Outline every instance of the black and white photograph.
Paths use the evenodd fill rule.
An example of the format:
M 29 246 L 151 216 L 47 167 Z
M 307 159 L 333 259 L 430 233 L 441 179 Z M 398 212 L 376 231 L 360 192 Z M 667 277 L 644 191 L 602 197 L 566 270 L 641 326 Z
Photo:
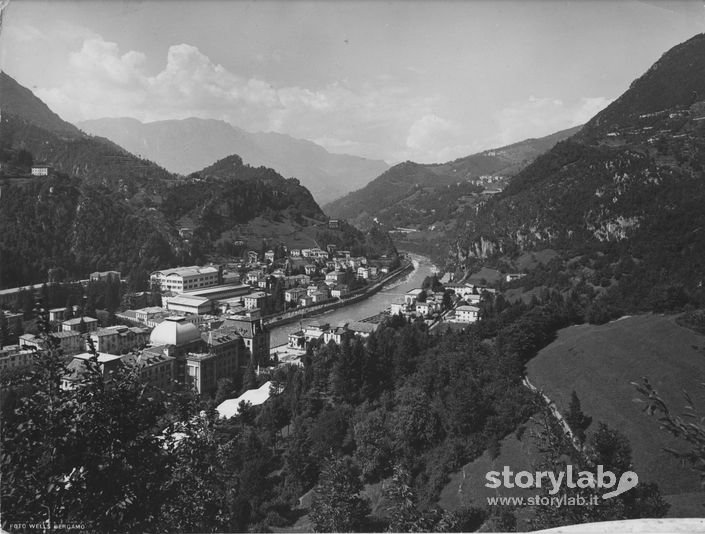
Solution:
M 418 532 L 705 533 L 705 0 L 0 0 L 0 534 Z

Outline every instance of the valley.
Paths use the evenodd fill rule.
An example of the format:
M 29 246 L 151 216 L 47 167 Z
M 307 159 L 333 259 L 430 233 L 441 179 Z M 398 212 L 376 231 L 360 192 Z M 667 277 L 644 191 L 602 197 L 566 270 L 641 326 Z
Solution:
M 677 520 L 702 518 L 705 453 L 705 287 L 705 34 L 698 34 L 669 49 L 615 98 L 541 98 L 530 95 L 524 104 L 506 95 L 522 83 L 462 88 L 480 100 L 501 92 L 503 105 L 479 127 L 486 139 L 517 139 L 488 127 L 495 122 L 522 133 L 539 117 L 537 132 L 559 123 L 553 133 L 474 152 L 458 121 L 444 118 L 439 94 L 404 101 L 408 87 L 440 84 L 409 67 L 369 78 L 337 64 L 364 44 L 353 33 L 335 47 L 326 40 L 277 54 L 277 68 L 267 72 L 265 56 L 240 63 L 259 65 L 248 80 L 186 44 L 169 45 L 166 69 L 155 75 L 145 53 L 125 52 L 93 35 L 68 61 L 68 67 L 108 69 L 91 79 L 123 96 L 113 107 L 71 103 L 70 92 L 25 86 L 5 71 L 0 72 L 0 354 L 3 529 L 32 520 L 58 524 L 86 524 L 91 531 L 412 532 L 526 531 L 616 521 Z M 331 50 L 326 75 L 305 89 L 304 50 Z M 327 151 L 323 144 L 364 154 L 417 155 L 445 163 L 397 162 Z M 488 484 L 491 473 L 510 470 L 534 476 L 529 482 Z M 541 486 L 539 480 L 564 472 L 589 473 L 581 482 Z M 265 72 L 290 75 L 290 87 L 262 82 Z M 38 95 L 74 111 L 70 123 L 54 112 Z M 594 472 L 612 476 L 612 485 L 595 482 Z M 287 127 L 319 142 L 280 133 Z M 202 107 L 186 105 L 200 94 Z M 321 38 L 313 22 L 305 30 Z M 391 40 L 385 31 L 369 39 Z

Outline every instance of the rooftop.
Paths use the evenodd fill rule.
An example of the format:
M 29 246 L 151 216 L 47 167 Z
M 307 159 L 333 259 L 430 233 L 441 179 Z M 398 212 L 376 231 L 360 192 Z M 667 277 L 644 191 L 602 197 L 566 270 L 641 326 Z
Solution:
M 220 285 L 205 288 L 201 288 L 194 290 L 190 290 L 181 294 L 184 295 L 206 297 L 211 297 L 219 294 L 223 292 L 228 292 L 235 291 L 244 293 L 250 290 L 250 286 L 245 284 L 224 284 Z
M 98 320 L 94 318 L 86 316 L 82 317 L 76 318 L 74 318 L 63 321 L 64 322 L 61 324 L 73 326 L 71 325 L 78 325 L 81 323 L 82 319 L 84 323 L 88 323 L 97 322 Z
M 168 317 L 155 327 L 150 336 L 150 341 L 152 345 L 169 345 L 180 346 L 188 344 L 201 339 L 201 334 L 197 326 L 182 317 Z
M 270 397 L 271 381 L 268 381 L 258 388 L 249 390 L 238 397 L 234 399 L 229 399 L 223 402 L 216 408 L 221 418 L 225 418 L 228 419 L 240 413 L 240 402 L 247 402 L 254 406 L 260 405 L 267 401 Z
M 237 340 L 241 338 L 241 336 L 232 330 L 228 331 L 223 331 L 214 330 L 200 334 L 201 338 L 209 345 L 213 346 L 220 345 L 232 342 Z
M 81 335 L 79 332 L 73 331 L 61 331 L 59 332 L 54 332 L 50 334 L 53 337 L 60 339 L 70 338 L 74 337 L 78 337 Z
M 305 325 L 305 328 L 316 328 L 324 330 L 324 329 L 328 329 L 330 326 L 329 322 L 322 320 L 316 319 L 309 322 Z
M 117 360 L 121 360 L 122 356 L 104 353 L 98 353 L 98 363 L 104 364 L 110 362 Z M 87 360 L 93 357 L 93 354 L 86 352 L 73 356 L 74 359 Z
M 210 302 L 209 298 L 193 295 L 181 294 L 176 296 L 169 299 L 169 304 L 177 304 L 194 306 L 198 306 L 206 304 Z
M 371 333 L 376 331 L 378 327 L 378 324 L 366 322 L 361 322 L 355 321 L 357 322 L 352 322 L 348 323 L 347 328 L 355 332 L 366 333 Z
M 187 266 L 185 267 L 178 267 L 154 272 L 153 274 L 161 273 L 164 276 L 180 276 L 184 277 L 189 276 L 195 276 L 201 274 L 213 274 L 218 273 L 218 268 L 211 266 L 202 267 L 198 266 Z

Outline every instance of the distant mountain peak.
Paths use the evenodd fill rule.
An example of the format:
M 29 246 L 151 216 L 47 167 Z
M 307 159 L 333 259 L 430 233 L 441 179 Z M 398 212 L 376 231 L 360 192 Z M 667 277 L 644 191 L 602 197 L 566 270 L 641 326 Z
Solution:
M 325 148 L 310 141 L 295 138 L 285 134 L 269 132 L 251 133 L 218 119 L 204 119 L 191 117 L 178 120 L 167 120 L 144 123 L 138 121 L 106 118 L 80 122 L 76 125 L 90 133 L 110 139 L 134 153 L 140 154 L 162 165 L 170 171 L 182 174 L 190 174 L 232 154 L 237 154 L 249 165 L 270 167 L 286 177 L 297 177 L 312 193 L 319 202 L 327 202 L 352 190 L 363 186 L 390 167 L 385 162 L 348 155 L 329 153 Z

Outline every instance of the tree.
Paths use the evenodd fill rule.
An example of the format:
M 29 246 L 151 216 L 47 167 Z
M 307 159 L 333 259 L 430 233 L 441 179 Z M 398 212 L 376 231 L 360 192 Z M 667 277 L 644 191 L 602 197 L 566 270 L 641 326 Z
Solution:
M 60 388 L 61 381 L 67 370 L 62 360 L 57 341 L 53 341 L 48 335 L 50 327 L 47 320 L 43 327 L 42 335 L 49 345 L 43 355 L 37 351 L 31 380 L 36 389 L 33 393 L 21 400 L 12 425 L 4 424 L 1 428 L 0 442 L 3 449 L 1 497 L 6 510 L 4 520 L 22 522 L 32 518 L 46 518 L 50 525 L 65 518 L 72 499 L 68 492 L 66 477 L 72 473 L 66 458 L 68 451 L 66 439 L 76 427 L 75 407 L 66 401 L 66 395 Z
M 394 468 L 394 473 L 390 484 L 385 491 L 385 495 L 390 504 L 389 509 L 391 519 L 387 531 L 392 532 L 467 532 L 476 531 L 482 524 L 487 516 L 486 512 L 477 508 L 466 508 L 456 512 L 445 511 L 440 507 L 428 510 L 419 509 L 416 493 L 411 485 L 411 476 L 407 469 L 398 464 Z
M 20 303 L 21 308 L 23 313 L 24 319 L 30 319 L 34 313 L 35 303 L 34 292 L 33 288 L 29 287 L 20 290 L 18 298 Z
M 232 378 L 220 378 L 217 382 L 217 388 L 215 396 L 215 404 L 216 406 L 220 404 L 235 394 L 235 387 Z
M 585 432 L 592 422 L 592 418 L 586 415 L 582 411 L 580 401 L 575 391 L 573 389 L 568 411 L 565 418 L 566 422 L 571 429 L 575 437 L 581 444 L 584 443 L 586 435 Z
M 395 440 L 395 449 L 405 457 L 411 458 L 441 441 L 443 437 L 443 430 L 440 417 L 427 394 L 411 386 L 405 386 L 397 390 L 396 400 L 397 406 L 394 413 L 392 427 Z
M 2 348 L 9 343 L 9 335 L 7 319 L 3 310 L 0 310 L 0 348 Z
M 20 149 L 16 156 L 16 161 L 18 165 L 24 167 L 29 168 L 32 166 L 34 161 L 31 153 L 25 149 Z
M 687 461 L 700 476 L 702 481 L 705 482 L 705 425 L 701 414 L 696 409 L 692 399 L 688 393 L 684 394 L 687 404 L 682 415 L 675 415 L 660 395 L 653 387 L 647 378 L 643 378 L 641 383 L 633 383 L 637 390 L 642 396 L 646 404 L 645 411 L 650 415 L 657 415 L 660 426 L 673 435 L 683 440 L 690 446 L 686 451 L 669 449 L 668 452 L 680 459 Z
M 120 296 L 121 284 L 119 279 L 115 280 L 111 278 L 106 281 L 104 287 L 104 303 L 105 309 L 112 313 L 117 309 L 120 303 Z
M 168 451 L 160 440 L 157 423 L 164 410 L 164 405 L 153 397 L 146 396 L 137 369 L 117 369 L 106 386 L 103 371 L 92 348 L 93 357 L 87 360 L 75 389 L 62 389 L 62 380 L 70 371 L 65 365 L 56 339 L 49 335 L 49 323 L 44 312 L 38 323 L 45 348 L 37 353 L 32 379 L 33 391 L 21 400 L 11 423 L 2 425 L 0 438 L 3 452 L 2 469 L 2 501 L 8 508 L 4 518 L 7 522 L 48 519 L 50 531 L 54 524 L 76 521 L 89 523 L 98 531 L 155 530 L 160 517 L 159 508 L 164 499 L 161 489 L 170 472 Z
M 245 393 L 244 392 L 257 387 L 257 379 L 253 363 L 250 361 L 247 366 L 243 378 L 243 386 L 241 392 Z
M 167 443 L 174 456 L 173 470 L 169 479 L 164 486 L 165 499 L 162 511 L 164 520 L 159 526 L 160 530 L 173 532 L 242 531 L 247 530 L 247 521 L 249 517 L 249 508 L 243 513 L 229 514 L 233 499 L 232 487 L 235 482 L 232 460 L 235 452 L 232 446 L 218 444 L 215 428 L 215 417 L 213 413 L 207 413 L 193 418 L 177 427 L 181 437 L 178 441 L 168 438 Z
M 443 292 L 442 303 L 442 307 L 444 310 L 448 310 L 452 308 L 452 296 L 453 292 L 451 291 L 447 290 Z
M 389 414 L 383 406 L 375 410 L 365 414 L 353 427 L 356 447 L 354 457 L 361 469 L 364 479 L 368 481 L 376 481 L 389 474 L 392 466 L 393 455 L 393 440 L 388 421 Z
M 631 449 L 628 439 L 620 433 L 600 423 L 597 431 L 590 435 L 582 448 L 573 443 L 548 407 L 542 406 L 539 417 L 542 430 L 535 436 L 539 450 L 543 453 L 544 459 L 541 470 L 557 473 L 565 472 L 570 464 L 575 474 L 584 471 L 595 473 L 599 464 L 604 470 L 613 472 L 618 481 L 623 473 L 631 469 Z M 584 506 L 565 506 L 541 505 L 536 507 L 534 517 L 531 521 L 532 529 L 543 529 L 583 523 L 636 518 L 652 518 L 663 517 L 670 506 L 664 501 L 656 484 L 641 484 L 636 488 L 605 501 L 600 496 L 603 491 L 596 487 L 578 487 L 571 488 L 564 484 L 554 497 L 568 499 L 584 499 Z M 547 495 L 550 488 L 542 488 Z
M 311 455 L 311 441 L 309 437 L 307 421 L 303 417 L 299 417 L 294 420 L 293 427 L 288 443 L 288 450 L 285 459 L 286 486 L 291 494 L 298 497 L 312 487 L 316 479 L 318 472 L 318 467 L 316 463 L 316 459 Z
M 363 488 L 359 475 L 359 471 L 349 458 L 336 457 L 327 461 L 322 470 L 314 495 L 309 516 L 316 532 L 351 532 L 360 530 L 370 512 L 370 505 L 360 494 Z

